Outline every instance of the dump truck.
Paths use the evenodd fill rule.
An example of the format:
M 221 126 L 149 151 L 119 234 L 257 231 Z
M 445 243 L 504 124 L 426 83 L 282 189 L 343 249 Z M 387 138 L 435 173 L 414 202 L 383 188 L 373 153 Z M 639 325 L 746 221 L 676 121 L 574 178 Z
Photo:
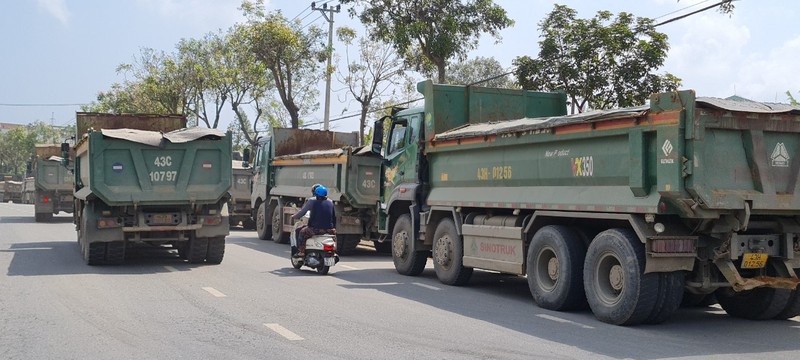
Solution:
M 255 229 L 255 221 L 253 220 L 250 203 L 251 197 L 251 185 L 252 171 L 249 164 L 241 159 L 232 159 L 232 185 L 230 191 L 230 199 L 228 204 L 230 225 L 235 226 L 241 224 L 244 229 Z
M 34 175 L 26 179 L 25 190 L 27 203 L 34 203 L 35 222 L 51 221 L 54 214 L 61 212 L 73 213 L 73 201 L 74 175 L 69 172 L 66 167 L 62 166 L 61 149 L 60 144 L 36 144 L 33 158 L 28 168 L 29 175 Z M 73 155 L 67 155 L 74 159 Z
M 273 128 L 268 136 L 259 139 L 255 152 L 253 186 L 251 202 L 258 235 L 260 239 L 286 243 L 292 228 L 291 216 L 303 205 L 306 199 L 312 196 L 311 187 L 318 183 L 329 188 L 329 197 L 335 204 L 337 220 L 337 249 L 343 255 L 356 247 L 361 239 L 358 235 L 362 233 L 359 222 L 351 216 L 353 211 L 358 211 L 355 206 L 366 205 L 374 209 L 377 205 L 377 187 L 372 195 L 357 188 L 356 177 L 359 168 L 363 169 L 360 162 L 353 160 L 358 144 L 358 134 L 317 130 Z M 380 161 L 378 157 L 371 175 L 374 182 L 379 178 Z
M 189 262 L 219 264 L 224 257 L 225 239 L 229 232 L 229 224 L 227 204 L 231 182 L 231 136 L 218 130 L 197 127 L 186 128 L 186 118 L 180 115 L 124 114 L 80 113 L 76 114 L 78 136 L 75 151 L 74 172 L 75 222 L 83 259 L 90 265 L 123 263 L 127 249 L 137 244 L 170 245 L 178 250 L 178 255 Z M 62 150 L 65 159 L 70 144 L 63 143 Z
M 3 201 L 5 202 L 22 203 L 22 197 L 23 187 L 24 183 L 20 181 L 15 181 L 7 179 L 3 183 L 4 190 L 3 195 L 4 193 Z
M 424 98 L 424 106 L 402 111 L 375 124 L 374 152 L 384 151 L 379 231 L 391 236 L 393 261 L 397 272 L 414 277 L 422 272 L 430 256 L 438 280 L 451 285 L 467 285 L 474 268 L 526 276 L 532 297 L 540 307 L 560 311 L 589 307 L 600 321 L 622 325 L 664 322 L 676 311 L 685 292 L 695 295 L 713 294 L 730 316 L 751 319 L 784 319 L 800 315 L 797 272 L 800 267 L 800 161 L 794 158 L 800 149 L 800 109 L 790 106 L 697 97 L 692 90 L 653 94 L 647 106 L 566 115 L 564 95 L 523 91 L 434 84 L 428 80 L 417 85 Z M 383 122 L 390 122 L 384 150 Z

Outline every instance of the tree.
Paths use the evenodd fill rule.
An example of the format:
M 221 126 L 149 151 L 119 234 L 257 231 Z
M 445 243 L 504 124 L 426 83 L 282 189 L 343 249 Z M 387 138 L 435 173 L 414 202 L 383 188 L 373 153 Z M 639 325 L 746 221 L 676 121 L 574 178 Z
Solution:
M 542 32 L 538 59 L 524 56 L 514 59 L 516 77 L 521 87 L 536 90 L 558 90 L 565 91 L 573 107 L 582 112 L 586 106 L 596 109 L 631 106 L 643 103 L 651 93 L 676 89 L 680 84 L 680 79 L 670 74 L 658 75 L 651 72 L 663 65 L 669 47 L 666 35 L 655 31 L 652 19 L 637 18 L 623 11 L 613 19 L 609 11 L 599 11 L 593 19 L 578 19 L 576 11 L 566 6 L 556 5 L 554 9 L 538 26 Z
M 384 43 L 368 39 L 363 37 L 358 39 L 359 50 L 357 56 L 351 59 L 349 49 L 356 37 L 356 33 L 352 29 L 346 28 L 338 28 L 337 33 L 339 40 L 346 44 L 345 54 L 347 66 L 345 71 L 338 74 L 341 82 L 345 84 L 348 96 L 352 96 L 359 105 L 360 110 L 359 121 L 359 140 L 364 144 L 367 117 L 368 113 L 378 108 L 386 97 L 394 94 L 402 83 L 411 81 L 409 77 L 405 75 L 403 60 L 389 47 Z
M 475 58 L 448 66 L 447 74 L 447 82 L 451 84 L 460 84 L 464 85 L 475 84 L 486 87 L 505 88 L 510 88 L 515 86 L 508 73 L 494 57 L 477 57 Z
M 797 106 L 800 107 L 800 102 L 797 101 L 794 97 L 790 91 L 786 91 L 786 94 L 791 105 Z
M 342 4 L 355 5 L 348 10 L 351 16 L 357 16 L 368 29 L 372 38 L 392 44 L 397 53 L 412 67 L 424 72 L 426 69 L 435 68 L 438 75 L 438 83 L 446 82 L 446 66 L 451 59 L 464 60 L 469 50 L 476 49 L 481 33 L 488 33 L 500 41 L 499 31 L 514 24 L 513 20 L 507 17 L 506 11 L 491 0 L 417 0 L 413 1 L 363 0 L 341 0 Z
M 14 175 L 18 178 L 22 178 L 25 174 L 26 164 L 33 156 L 34 148 L 36 144 L 53 143 L 60 143 L 65 139 L 74 133 L 74 126 L 60 127 L 54 127 L 42 121 L 36 121 L 34 123 L 12 129 L 4 133 L 0 133 L 0 173 Z
M 324 74 L 319 71 L 320 65 L 327 57 L 327 49 L 322 44 L 323 34 L 317 26 L 310 26 L 306 31 L 299 21 L 289 21 L 278 11 L 264 12 L 263 0 L 244 1 L 241 8 L 248 19 L 247 27 L 243 28 L 244 38 L 248 40 L 249 47 L 259 62 L 268 70 L 282 103 L 286 109 L 290 118 L 292 128 L 299 128 L 301 115 L 313 112 L 319 107 L 317 84 Z

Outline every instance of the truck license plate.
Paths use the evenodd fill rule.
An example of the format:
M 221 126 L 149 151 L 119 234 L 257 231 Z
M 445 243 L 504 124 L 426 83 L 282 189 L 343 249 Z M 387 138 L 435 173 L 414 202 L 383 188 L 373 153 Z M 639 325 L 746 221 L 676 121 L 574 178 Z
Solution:
M 742 269 L 752 269 L 763 268 L 766 264 L 768 258 L 768 254 L 754 253 L 744 253 L 741 266 Z
M 171 214 L 152 214 L 152 221 L 150 221 L 154 224 L 173 224 L 174 220 L 173 219 L 173 215 Z

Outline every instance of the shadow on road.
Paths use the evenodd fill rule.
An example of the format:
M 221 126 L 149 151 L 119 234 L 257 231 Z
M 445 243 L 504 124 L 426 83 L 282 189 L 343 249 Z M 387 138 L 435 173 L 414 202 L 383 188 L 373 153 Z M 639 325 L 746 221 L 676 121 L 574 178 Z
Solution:
M 226 244 L 232 244 L 242 246 L 254 250 L 280 257 L 285 257 L 288 264 L 288 252 L 290 248 L 289 244 L 282 244 L 276 243 L 271 240 L 261 240 L 254 236 L 241 236 L 251 234 L 236 232 L 232 232 L 226 239 Z M 384 262 L 391 259 L 391 255 L 377 253 L 372 246 L 371 242 L 362 241 L 352 254 L 345 255 L 339 254 L 341 260 L 340 264 L 345 263 L 350 260 L 356 260 L 359 262 Z
M 73 219 L 71 215 L 65 216 L 54 216 L 51 221 L 45 222 L 41 222 L 37 223 L 33 215 L 28 216 L 4 216 L 0 217 L 0 223 L 17 224 L 37 224 L 41 225 L 54 224 L 73 223 Z
M 12 253 L 13 255 L 7 271 L 7 276 L 42 276 L 84 274 L 106 274 L 113 275 L 148 274 L 170 272 L 164 266 L 171 266 L 177 270 L 182 271 L 201 266 L 214 266 L 202 264 L 190 264 L 179 258 L 176 251 L 168 247 L 151 246 L 147 245 L 131 248 L 126 251 L 126 261 L 120 265 L 108 265 L 90 266 L 85 263 L 81 254 L 79 244 L 74 240 L 56 241 L 13 244 L 6 250 L 0 250 L 0 253 Z
M 425 271 L 417 277 L 401 276 L 393 269 L 372 269 L 336 272 L 336 278 L 350 282 L 342 287 L 350 289 L 373 289 L 439 309 L 559 343 L 575 346 L 586 351 L 616 358 L 658 359 L 667 357 L 706 356 L 726 354 L 752 354 L 753 358 L 767 352 L 800 350 L 800 321 L 749 321 L 731 317 L 718 307 L 680 309 L 671 320 L 663 324 L 628 327 L 609 325 L 596 320 L 590 310 L 571 312 L 554 312 L 537 307 L 531 298 L 526 278 L 522 277 L 483 271 L 475 271 L 468 286 L 460 287 L 443 285 L 438 280 L 430 263 Z

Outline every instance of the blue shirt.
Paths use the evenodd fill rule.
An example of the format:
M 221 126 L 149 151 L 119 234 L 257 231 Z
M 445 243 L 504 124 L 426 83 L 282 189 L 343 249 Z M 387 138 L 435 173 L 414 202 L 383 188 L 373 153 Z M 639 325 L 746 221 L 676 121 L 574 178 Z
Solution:
M 293 216 L 294 219 L 298 219 L 304 216 L 306 212 L 311 211 L 310 220 L 309 218 L 308 226 L 315 229 L 334 229 L 336 226 L 336 222 L 335 209 L 332 200 L 325 198 L 309 198 L 304 205 L 302 209 Z

